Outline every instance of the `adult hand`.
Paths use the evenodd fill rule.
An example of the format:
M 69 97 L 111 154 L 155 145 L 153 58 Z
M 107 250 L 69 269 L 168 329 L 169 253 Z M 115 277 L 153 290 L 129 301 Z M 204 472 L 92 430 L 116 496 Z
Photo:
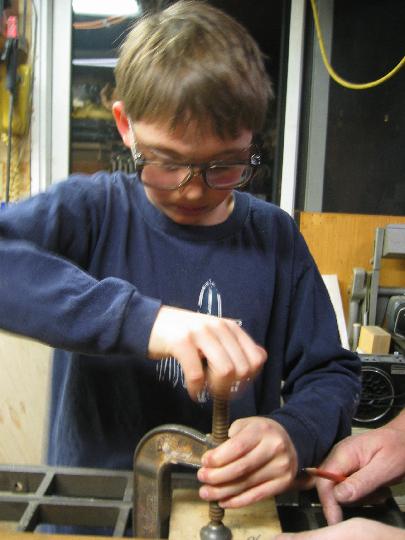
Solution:
M 218 447 L 205 453 L 202 459 L 202 467 L 198 472 L 198 479 L 204 484 L 200 489 L 199 496 L 205 500 L 212 500 L 219 501 L 221 508 L 235 508 L 242 507 L 285 491 L 292 485 L 297 472 L 297 455 L 291 439 L 283 427 L 273 420 L 262 417 L 250 417 L 235 421 L 229 429 L 229 439 Z
M 380 428 L 346 438 L 336 445 L 322 465 L 321 468 L 349 476 L 347 480 L 337 485 L 328 480 L 320 479 L 316 482 L 318 492 L 328 524 L 334 524 L 342 520 L 342 512 L 340 504 L 348 504 L 360 500 L 382 486 L 389 485 L 400 481 L 405 473 L 405 430 L 398 428 L 398 424 L 393 421 L 392 423 Z
M 353 518 L 332 526 L 295 534 L 291 533 L 284 533 L 276 536 L 273 540 L 340 540 L 344 539 L 369 540 L 405 540 L 405 530 L 386 525 L 381 523 L 366 519 L 360 518 Z
M 162 306 L 159 312 L 151 332 L 149 344 L 149 356 L 153 359 L 158 359 L 169 356 L 175 357 L 182 366 L 188 391 L 194 400 L 207 382 L 211 393 L 218 395 L 226 395 L 236 381 L 244 381 L 254 377 L 261 368 L 267 357 L 266 351 L 254 342 L 250 336 L 233 320 L 180 309 Z

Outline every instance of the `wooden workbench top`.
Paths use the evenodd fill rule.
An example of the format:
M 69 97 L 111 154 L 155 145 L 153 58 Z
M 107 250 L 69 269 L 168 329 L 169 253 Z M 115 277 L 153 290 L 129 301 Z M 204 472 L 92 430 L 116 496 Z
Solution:
M 7 532 L 1 531 L 1 539 L 4 540 L 101 540 L 105 539 L 111 540 L 111 537 L 93 536 L 86 535 L 84 536 L 71 535 L 61 534 L 45 534 L 41 533 L 15 532 Z M 145 539 L 137 538 L 132 540 L 147 540 Z

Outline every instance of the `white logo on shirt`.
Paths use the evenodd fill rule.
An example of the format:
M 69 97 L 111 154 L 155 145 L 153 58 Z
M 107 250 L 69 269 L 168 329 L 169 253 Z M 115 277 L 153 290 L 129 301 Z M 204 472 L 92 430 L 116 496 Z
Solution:
M 208 279 L 203 285 L 200 292 L 198 300 L 198 312 L 220 317 L 222 317 L 222 303 L 221 296 L 217 288 L 215 283 L 212 279 Z M 183 371 L 177 360 L 173 357 L 167 357 L 162 359 L 157 363 L 156 370 L 159 383 L 166 380 L 171 382 L 173 389 L 180 385 L 186 389 L 186 384 Z M 209 393 L 206 387 L 198 396 L 198 402 L 205 403 L 209 398 Z M 231 389 L 237 391 L 238 382 L 236 382 L 235 387 Z M 236 321 L 241 325 L 241 321 Z

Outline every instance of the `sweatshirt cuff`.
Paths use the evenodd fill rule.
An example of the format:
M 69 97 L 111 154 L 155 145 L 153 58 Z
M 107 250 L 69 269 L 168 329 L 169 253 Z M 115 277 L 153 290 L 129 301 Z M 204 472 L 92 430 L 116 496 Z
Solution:
M 269 415 L 269 417 L 277 422 L 284 427 L 291 439 L 297 453 L 298 465 L 298 473 L 305 467 L 314 466 L 317 462 L 317 454 L 316 450 L 317 444 L 317 435 L 308 423 L 302 418 L 282 408 Z
M 131 297 L 127 305 L 122 328 L 121 341 L 123 351 L 142 357 L 148 357 L 148 348 L 151 331 L 161 305 L 161 301 L 150 297 L 143 296 L 138 293 L 134 293 Z

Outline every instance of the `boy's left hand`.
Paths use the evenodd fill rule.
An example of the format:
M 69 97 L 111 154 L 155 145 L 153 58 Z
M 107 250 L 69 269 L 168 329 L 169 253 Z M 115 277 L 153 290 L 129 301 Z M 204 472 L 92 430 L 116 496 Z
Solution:
M 251 417 L 237 420 L 232 424 L 229 430 L 229 439 L 218 447 L 205 453 L 202 459 L 202 467 L 198 472 L 198 479 L 204 484 L 200 489 L 199 493 L 201 498 L 208 501 L 218 501 L 223 508 L 236 508 L 245 506 L 263 499 L 280 493 L 292 486 L 297 472 L 297 454 L 292 442 L 285 429 L 278 423 L 273 420 L 262 417 Z

